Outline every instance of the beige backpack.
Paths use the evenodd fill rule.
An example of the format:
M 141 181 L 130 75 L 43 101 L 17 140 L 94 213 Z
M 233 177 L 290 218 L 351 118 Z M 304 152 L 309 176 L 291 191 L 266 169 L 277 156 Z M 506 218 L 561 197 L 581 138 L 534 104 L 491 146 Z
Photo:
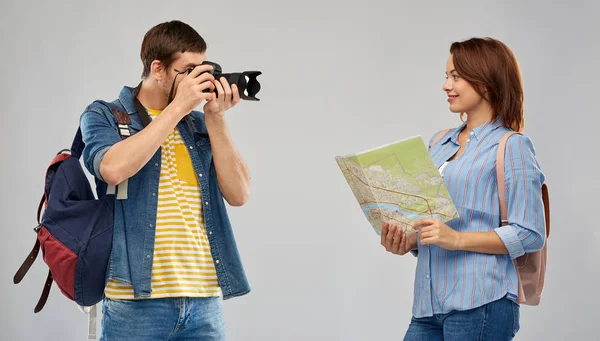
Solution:
M 543 289 L 546 270 L 547 254 L 547 242 L 550 232 L 550 211 L 548 189 L 545 183 L 541 187 L 546 227 L 546 239 L 542 249 L 532 253 L 527 253 L 517 258 L 513 261 L 517 271 L 518 281 L 518 303 L 528 305 L 538 305 L 540 301 Z M 507 203 L 505 193 L 504 159 L 506 143 L 508 138 L 518 132 L 509 131 L 500 139 L 497 153 L 496 168 L 501 218 L 501 226 L 508 225 Z M 440 132 L 432 143 L 430 148 L 444 136 L 450 129 Z

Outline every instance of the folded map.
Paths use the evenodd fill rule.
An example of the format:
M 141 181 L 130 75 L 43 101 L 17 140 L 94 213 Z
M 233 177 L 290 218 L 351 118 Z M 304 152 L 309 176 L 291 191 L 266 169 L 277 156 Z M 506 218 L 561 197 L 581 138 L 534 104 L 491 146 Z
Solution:
M 445 222 L 449 221 L 458 217 L 458 212 L 450 196 L 439 171 L 434 164 L 429 154 L 421 136 L 415 136 L 355 154 L 335 157 L 337 163 L 367 219 L 377 234 L 380 236 L 383 222 L 396 223 L 408 234 L 416 232 L 412 227 L 412 222 L 424 218 L 438 218 Z

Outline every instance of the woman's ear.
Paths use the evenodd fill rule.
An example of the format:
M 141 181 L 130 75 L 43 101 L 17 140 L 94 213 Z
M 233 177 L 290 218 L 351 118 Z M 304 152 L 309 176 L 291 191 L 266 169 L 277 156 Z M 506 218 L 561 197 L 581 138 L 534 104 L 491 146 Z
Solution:
M 480 89 L 482 96 L 483 97 L 487 100 L 489 100 L 489 95 L 488 88 L 485 86 L 481 86 Z

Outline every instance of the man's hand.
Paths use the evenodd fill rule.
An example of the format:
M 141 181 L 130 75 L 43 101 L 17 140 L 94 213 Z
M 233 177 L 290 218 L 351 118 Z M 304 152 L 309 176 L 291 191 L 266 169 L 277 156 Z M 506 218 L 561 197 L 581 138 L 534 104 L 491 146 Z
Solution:
M 194 68 L 190 74 L 189 74 L 178 84 L 176 94 L 173 100 L 173 104 L 181 111 L 182 118 L 196 108 L 203 100 L 210 101 L 215 95 L 211 91 L 215 89 L 214 80 L 215 82 L 214 76 L 209 73 L 213 68 L 211 65 L 199 65 Z M 208 89 L 210 92 L 203 92 Z
M 417 244 L 416 233 L 414 233 L 407 235 L 403 232 L 402 228 L 394 224 L 390 224 L 386 222 L 383 225 L 381 235 L 381 243 L 389 253 L 390 252 L 394 254 L 403 255 L 407 253 L 412 250 L 417 250 Z
M 447 250 L 458 250 L 460 247 L 460 233 L 451 228 L 439 219 L 426 218 L 417 221 L 413 223 L 413 227 L 415 230 L 419 229 L 420 241 L 422 245 L 437 245 L 437 246 Z
M 218 96 L 216 94 L 212 94 L 213 97 L 205 104 L 204 109 L 204 113 L 208 115 L 224 116 L 224 111 L 229 109 L 236 105 L 240 101 L 240 97 L 238 89 L 236 83 L 230 86 L 228 82 L 225 77 L 221 77 L 220 80 L 214 80 L 214 86 L 216 89 Z

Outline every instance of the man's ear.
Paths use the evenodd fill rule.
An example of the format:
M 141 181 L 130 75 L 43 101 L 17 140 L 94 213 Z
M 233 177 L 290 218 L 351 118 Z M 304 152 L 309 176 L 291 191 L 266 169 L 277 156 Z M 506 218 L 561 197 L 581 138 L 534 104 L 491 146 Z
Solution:
M 156 80 L 159 81 L 163 80 L 166 76 L 166 71 L 163 65 L 164 64 L 157 60 L 154 60 L 151 64 L 151 73 Z

